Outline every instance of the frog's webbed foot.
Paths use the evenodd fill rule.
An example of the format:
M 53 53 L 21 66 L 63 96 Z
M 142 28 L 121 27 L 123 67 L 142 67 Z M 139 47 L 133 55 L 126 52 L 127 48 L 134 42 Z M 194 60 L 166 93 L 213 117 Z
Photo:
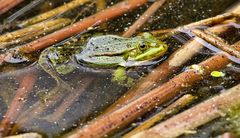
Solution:
M 112 79 L 113 82 L 116 82 L 120 85 L 129 87 L 133 85 L 134 83 L 134 79 L 130 77 L 127 76 L 126 72 L 126 68 L 122 67 L 118 67 L 116 71 L 114 73 Z

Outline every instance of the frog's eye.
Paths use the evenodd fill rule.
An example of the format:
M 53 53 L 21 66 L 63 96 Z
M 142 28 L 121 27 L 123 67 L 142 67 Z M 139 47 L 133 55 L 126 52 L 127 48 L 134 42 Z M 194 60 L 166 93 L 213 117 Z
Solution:
M 145 50 L 147 47 L 148 46 L 144 43 L 141 43 L 139 46 L 140 50 Z

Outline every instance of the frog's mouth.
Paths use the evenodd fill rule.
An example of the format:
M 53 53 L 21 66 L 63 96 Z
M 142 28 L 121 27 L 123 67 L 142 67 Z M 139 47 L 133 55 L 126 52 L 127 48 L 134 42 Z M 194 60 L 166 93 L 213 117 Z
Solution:
M 133 60 L 138 61 L 152 61 L 160 57 L 167 51 L 167 47 L 163 46 L 164 47 L 153 47 L 148 49 L 148 50 L 141 54 L 135 57 Z
M 119 64 L 121 66 L 125 67 L 129 67 L 144 66 L 148 66 L 157 64 L 162 61 L 162 59 L 160 60 L 154 60 L 140 61 L 129 60 L 129 61 Z
M 167 48 L 163 47 L 152 47 L 154 48 L 150 48 L 144 52 L 136 56 L 130 57 L 126 52 L 125 54 L 121 53 L 110 53 L 112 52 L 106 53 L 101 53 L 92 55 L 78 54 L 74 56 L 75 58 L 75 60 L 79 65 L 97 68 L 112 68 L 120 66 L 126 67 L 143 66 L 152 65 L 157 63 L 160 61 L 156 59 L 158 59 L 166 52 Z
M 127 61 L 127 62 L 121 64 L 121 66 L 129 67 L 136 66 L 144 66 L 153 65 L 158 63 L 162 61 L 163 58 L 159 60 L 158 59 L 162 56 L 163 56 L 165 52 L 166 52 L 168 47 L 166 46 L 162 46 L 164 47 L 153 47 L 148 49 L 148 50 L 141 54 L 135 57 L 129 57 Z

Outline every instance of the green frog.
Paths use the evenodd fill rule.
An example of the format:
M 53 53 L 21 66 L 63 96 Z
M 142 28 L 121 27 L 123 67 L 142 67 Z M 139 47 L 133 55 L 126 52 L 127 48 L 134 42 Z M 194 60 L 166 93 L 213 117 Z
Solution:
M 117 68 L 113 76 L 112 80 L 117 82 L 121 84 L 129 84 L 133 82 L 132 78 L 127 77 L 126 73 L 126 69 L 138 66 L 149 65 L 153 64 L 155 59 L 159 58 L 168 50 L 168 45 L 163 42 L 159 40 L 149 33 L 144 33 L 140 36 L 137 36 L 132 38 L 128 38 L 120 37 L 116 35 L 103 35 L 94 37 L 89 40 L 86 45 L 81 52 L 76 52 L 69 58 L 78 64 L 77 65 L 90 67 L 93 68 L 110 68 L 112 69 Z M 53 65 L 54 66 L 60 63 L 63 63 L 67 60 L 63 58 L 59 58 L 59 56 L 53 56 L 53 50 L 47 50 L 42 53 L 39 61 L 45 61 L 40 63 L 41 67 L 50 74 L 59 82 L 59 78 L 56 78 L 56 73 L 50 73 L 49 64 L 46 68 L 46 61 L 50 60 Z M 56 71 L 61 74 L 66 74 L 72 71 L 75 67 L 71 65 L 62 64 L 61 66 L 57 66 Z

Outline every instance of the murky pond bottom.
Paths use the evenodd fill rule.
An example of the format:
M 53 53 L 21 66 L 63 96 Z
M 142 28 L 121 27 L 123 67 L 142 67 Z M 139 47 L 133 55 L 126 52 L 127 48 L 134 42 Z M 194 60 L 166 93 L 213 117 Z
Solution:
M 67 137 L 97 118 L 103 117 L 112 113 L 107 111 L 111 105 L 130 90 L 141 88 L 142 92 L 141 96 L 158 88 L 167 83 L 171 83 L 172 79 L 184 73 L 194 70 L 200 77 L 192 84 L 181 84 L 183 88 L 174 97 L 155 106 L 142 115 L 113 132 L 104 136 L 109 137 L 122 137 L 142 123 L 160 112 L 186 95 L 194 97 L 182 107 L 176 106 L 176 114 L 192 108 L 202 102 L 226 91 L 240 82 L 240 60 L 230 52 L 225 52 L 227 65 L 211 72 L 204 76 L 208 67 L 202 67 L 199 63 L 224 52 L 218 47 L 197 34 L 196 30 L 204 31 L 209 35 L 215 37 L 221 42 L 235 48 L 234 44 L 240 40 L 238 17 L 233 19 L 229 18 L 225 22 L 214 25 L 196 26 L 176 29 L 176 32 L 166 37 L 164 31 L 168 32 L 177 27 L 221 14 L 232 7 L 237 0 L 168 0 L 136 34 L 143 32 L 149 32 L 153 34 L 145 40 L 141 37 L 133 36 L 129 39 L 120 37 L 123 32 L 127 30 L 153 2 L 148 2 L 142 6 L 124 15 L 97 26 L 89 27 L 84 31 L 70 38 L 64 40 L 44 50 L 39 50 L 31 54 L 22 54 L 5 59 L 1 65 L 0 82 L 0 117 L 1 121 L 0 130 L 2 135 L 12 135 L 30 132 L 36 132 L 46 137 Z M 70 1 L 66 0 L 62 1 L 46 0 L 48 1 L 25 1 L 1 16 L 0 54 L 3 54 L 15 48 L 20 47 L 38 38 L 42 37 L 68 25 L 74 25 L 74 23 L 100 11 L 98 4 L 105 3 L 109 7 L 121 1 L 117 0 L 103 0 L 89 1 L 76 7 L 71 10 L 59 13 L 47 20 L 49 27 L 31 33 L 31 29 L 18 33 L 6 34 L 25 27 L 24 21 L 39 14 L 43 13 Z M 230 111 L 208 123 L 202 125 L 196 130 L 190 130 L 180 137 L 215 137 L 226 132 L 232 132 L 240 135 L 238 128 L 239 108 L 236 104 Z M 143 63 L 139 66 L 138 62 L 127 62 L 125 70 L 119 70 L 120 59 L 125 60 L 140 51 L 145 51 L 153 44 L 164 43 L 169 47 L 163 55 Z M 180 54 L 178 60 L 169 64 L 179 66 L 173 69 L 172 75 L 167 73 L 165 78 L 159 78 L 157 82 L 151 82 L 151 79 L 144 80 L 150 75 L 169 60 L 175 58 L 171 55 L 188 44 L 193 43 L 191 48 Z M 155 122 L 156 125 L 172 117 L 174 114 L 168 114 L 160 121 Z M 108 34 L 120 36 L 104 37 L 104 40 L 92 40 Z M 140 85 L 142 80 L 146 83 L 153 83 L 149 89 L 144 84 Z M 91 52 L 82 52 L 88 45 Z M 176 86 L 172 85 L 165 92 L 171 91 Z M 177 62 L 186 58 L 185 63 Z M 59 26 L 51 26 L 51 24 L 62 24 Z M 29 6 L 32 2 L 36 2 L 36 5 Z M 77 54 L 82 58 L 78 62 Z M 41 26 L 35 26 L 34 30 L 42 27 Z M 130 103 L 140 97 L 136 96 Z M 181 80 L 192 80 L 187 77 Z M 119 105 L 114 111 L 122 107 Z M 98 45 L 104 46 L 101 50 Z M 28 7 L 33 7 L 24 12 Z M 223 64 L 219 60 L 219 66 Z M 145 107 L 139 106 L 140 110 Z M 94 50 L 90 48 L 96 46 Z M 91 133 L 95 133 L 94 128 Z

